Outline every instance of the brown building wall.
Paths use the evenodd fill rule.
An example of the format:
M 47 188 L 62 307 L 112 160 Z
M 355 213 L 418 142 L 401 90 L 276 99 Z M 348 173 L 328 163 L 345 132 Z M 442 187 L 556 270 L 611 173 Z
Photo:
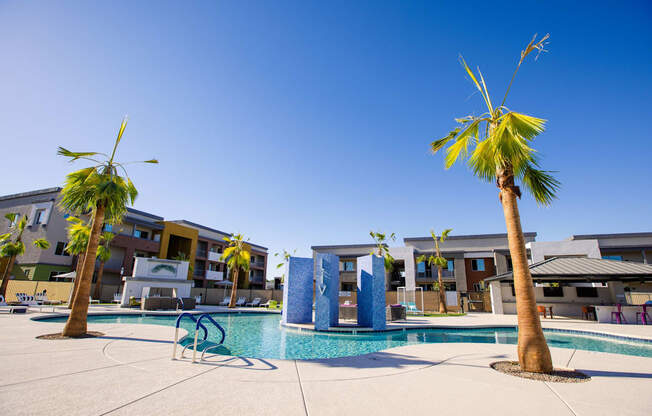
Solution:
M 465 258 L 466 279 L 467 283 L 467 291 L 473 291 L 473 284 L 478 283 L 482 281 L 486 278 L 496 275 L 495 265 L 493 258 L 483 258 L 485 267 L 485 271 L 472 271 L 472 259 L 468 258 Z
M 136 251 L 142 252 L 146 252 L 150 254 L 155 255 L 160 251 L 160 243 L 152 240 L 143 239 L 127 235 L 117 234 L 111 243 L 112 246 L 119 247 L 124 249 L 124 255 L 122 263 L 122 267 L 124 267 L 124 275 L 131 276 L 134 263 L 134 255 Z

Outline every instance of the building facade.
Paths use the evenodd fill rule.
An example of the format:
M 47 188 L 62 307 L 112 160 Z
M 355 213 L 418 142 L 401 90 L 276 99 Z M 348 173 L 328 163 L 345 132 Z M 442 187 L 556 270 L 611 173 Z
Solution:
M 188 272 L 188 278 L 194 281 L 195 287 L 213 287 L 230 276 L 221 256 L 227 243 L 222 239 L 231 234 L 185 220 L 166 221 L 163 217 L 127 207 L 127 212 L 120 224 L 105 224 L 102 229 L 115 235 L 110 245 L 111 257 L 105 265 L 102 280 L 106 285 L 120 285 L 123 277 L 132 275 L 135 257 L 169 259 L 184 257 L 193 267 Z M 56 275 L 72 271 L 76 264 L 76 259 L 64 250 L 68 242 L 67 231 L 69 214 L 60 210 L 57 206 L 61 189 L 57 187 L 0 197 L 0 234 L 7 232 L 11 224 L 3 215 L 11 213 L 28 216 L 28 224 L 23 235 L 25 254 L 19 257 L 10 275 L 17 279 L 44 280 L 57 280 Z M 264 288 L 266 282 L 267 260 L 267 248 L 250 242 L 252 248 L 251 255 L 251 270 L 247 273 L 241 273 L 238 286 L 245 288 Z M 49 249 L 43 250 L 33 247 L 30 242 L 38 238 L 46 238 L 51 244 Z

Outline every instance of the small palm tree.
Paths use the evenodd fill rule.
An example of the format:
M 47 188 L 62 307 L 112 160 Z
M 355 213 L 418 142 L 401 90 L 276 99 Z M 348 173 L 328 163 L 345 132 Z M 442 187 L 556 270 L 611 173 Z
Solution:
M 7 233 L 0 235 L 0 257 L 8 259 L 5 269 L 2 273 L 2 281 L 0 285 L 0 295 L 5 296 L 10 274 L 14 267 L 15 263 L 17 257 L 23 255 L 25 250 L 25 245 L 22 240 L 22 238 L 28 219 L 26 215 L 21 217 L 17 214 L 11 213 L 4 216 L 11 224 Z M 50 244 L 46 239 L 36 239 L 31 243 L 36 247 L 42 249 L 48 249 Z
M 81 269 L 83 264 L 84 256 L 88 243 L 90 232 L 90 226 L 82 220 L 73 216 L 71 216 L 66 219 L 70 224 L 67 231 L 68 239 L 68 243 L 66 246 L 66 251 L 71 254 L 77 257 L 76 267 L 72 290 L 69 297 L 68 305 L 68 309 L 72 308 L 81 274 Z
M 62 190 L 59 205 L 61 209 L 77 215 L 91 211 L 91 229 L 80 275 L 76 276 L 79 280 L 71 311 L 62 335 L 74 337 L 84 335 L 87 330 L 87 316 L 91 283 L 103 224 L 107 223 L 114 224 L 119 223 L 126 212 L 126 206 L 133 203 L 138 193 L 127 173 L 125 167 L 126 163 L 120 163 L 115 160 L 116 152 L 127 124 L 127 117 L 122 121 L 111 155 L 97 152 L 74 152 L 59 146 L 58 155 L 70 158 L 70 162 L 85 160 L 91 162 L 95 165 L 71 173 L 67 175 L 65 184 Z M 159 163 L 154 158 L 143 163 Z M 124 172 L 124 177 L 119 175 Z
M 433 230 L 430 232 L 435 244 L 435 255 L 430 255 L 427 259 L 427 264 L 430 266 L 436 265 L 438 272 L 438 281 L 437 286 L 439 294 L 439 312 L 444 314 L 447 313 L 447 309 L 445 293 L 442 276 L 442 269 L 447 266 L 447 260 L 441 256 L 439 242 L 444 242 L 448 235 L 453 229 L 447 229 L 442 232 L 440 236 L 437 236 Z M 420 263 L 426 261 L 426 256 L 422 255 L 417 258 L 417 262 Z
M 232 284 L 233 282 L 230 300 L 228 307 L 230 308 L 234 308 L 236 303 L 237 289 L 238 284 L 239 270 L 248 271 L 250 266 L 250 260 L 251 246 L 246 242 L 241 234 L 235 234 L 231 237 L 224 237 L 224 239 L 228 244 L 221 257 L 222 260 L 226 260 L 227 265 L 232 272 L 233 277 Z
M 278 256 L 282 257 L 283 261 L 282 262 L 277 264 L 276 267 L 278 269 L 282 268 L 286 263 L 289 259 L 290 257 L 296 253 L 296 248 L 293 252 L 289 252 L 284 249 L 283 249 L 282 253 L 280 252 L 275 253 L 274 256 Z M 281 277 L 281 282 L 283 285 L 285 278 L 285 272 L 284 272 Z
M 97 253 L 97 258 L 99 261 L 99 265 L 98 269 L 97 276 L 93 298 L 99 300 L 101 297 L 101 283 L 103 275 L 104 265 L 111 257 L 110 243 L 116 235 L 110 232 L 103 232 L 101 238 L 102 243 L 98 246 Z
M 390 240 L 395 242 L 396 238 L 395 233 L 391 233 L 388 237 L 385 233 L 370 231 L 370 235 L 374 241 L 376 245 L 376 249 L 369 254 L 376 255 L 384 259 L 384 263 L 386 272 L 390 272 L 393 270 L 394 258 L 390 255 L 388 247 L 386 241 Z
M 518 353 L 521 370 L 533 372 L 549 372 L 553 369 L 550 353 L 544 337 L 536 307 L 533 283 L 529 269 L 517 200 L 521 197 L 521 189 L 515 184 L 518 180 L 540 205 L 550 205 L 560 184 L 549 172 L 539 169 L 539 160 L 531 146 L 534 138 L 544 131 L 545 120 L 512 111 L 504 105 L 519 68 L 529 54 L 535 51 L 543 52 L 547 35 L 536 42 L 536 35 L 520 54 L 520 58 L 501 104 L 494 108 L 483 76 L 478 68 L 479 81 L 461 57 L 462 65 L 482 97 L 488 111 L 480 116 L 470 115 L 456 120 L 460 125 L 443 138 L 432 142 L 431 149 L 435 154 L 446 146 L 445 166 L 449 169 L 456 161 L 468 159 L 468 165 L 476 176 L 487 182 L 495 182 L 499 190 L 499 198 L 502 204 L 506 223 L 510 252 L 512 260 L 518 319 Z

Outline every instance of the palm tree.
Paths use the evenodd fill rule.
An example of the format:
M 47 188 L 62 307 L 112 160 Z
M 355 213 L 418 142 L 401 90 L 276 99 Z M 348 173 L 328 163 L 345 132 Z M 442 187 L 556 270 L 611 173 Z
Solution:
M 282 268 L 287 262 L 291 256 L 295 254 L 296 253 L 296 249 L 292 252 L 288 252 L 287 250 L 283 249 L 282 253 L 280 252 L 275 253 L 274 256 L 281 256 L 283 260 L 282 262 L 277 264 L 276 267 L 278 269 Z M 285 279 L 285 272 L 284 272 L 281 277 L 281 284 L 283 284 Z
M 99 265 L 97 274 L 97 278 L 94 291 L 93 298 L 99 300 L 101 297 L 101 283 L 103 275 L 104 265 L 111 257 L 110 243 L 116 235 L 110 232 L 103 232 L 101 238 L 102 243 L 98 246 L 97 253 L 97 258 L 99 261 Z
M 485 181 L 496 183 L 505 218 L 510 252 L 512 260 L 518 319 L 518 354 L 521 370 L 533 372 L 549 372 L 553 369 L 550 353 L 543 334 L 539 317 L 537 313 L 533 283 L 529 270 L 517 199 L 521 197 L 521 190 L 516 184 L 517 179 L 525 189 L 531 193 L 539 205 L 549 205 L 555 197 L 560 183 L 547 171 L 539 169 L 539 160 L 531 146 L 535 137 L 544 131 L 545 120 L 512 111 L 504 105 L 517 72 L 527 56 L 534 51 L 543 52 L 547 35 L 536 42 L 536 34 L 523 51 L 501 104 L 497 107 L 493 106 L 484 78 L 478 68 L 479 81 L 464 60 L 460 58 L 463 67 L 480 93 L 488 111 L 480 116 L 470 115 L 456 120 L 460 125 L 443 138 L 432 143 L 431 150 L 436 153 L 450 143 L 446 150 L 445 165 L 449 169 L 457 160 L 466 160 L 474 175 Z
M 447 266 L 447 260 L 441 256 L 439 242 L 444 242 L 448 235 L 453 229 L 445 229 L 439 237 L 435 234 L 434 229 L 430 232 L 435 244 L 435 255 L 430 255 L 427 259 L 427 264 L 430 266 L 436 265 L 438 272 L 438 280 L 439 304 L 439 312 L 444 314 L 447 313 L 447 308 L 442 276 L 442 269 Z M 417 258 L 417 262 L 420 263 L 426 261 L 426 255 L 422 255 Z
M 395 259 L 390 255 L 388 247 L 386 241 L 389 240 L 395 241 L 396 238 L 395 233 L 391 233 L 388 237 L 385 233 L 370 231 L 370 235 L 374 241 L 376 249 L 369 254 L 376 255 L 384 259 L 384 261 L 386 272 L 392 272 L 393 266 Z
M 27 216 L 23 215 L 22 217 L 14 213 L 5 214 L 5 217 L 11 224 L 7 233 L 0 235 L 0 257 L 8 259 L 5 269 L 2 273 L 2 281 L 0 285 L 0 295 L 5 296 L 10 274 L 14 267 L 15 263 L 17 257 L 23 255 L 25 250 L 25 245 L 22 240 L 23 233 L 27 223 Z M 49 248 L 50 244 L 46 239 L 35 239 L 32 244 L 36 247 L 41 249 L 45 249 Z
M 90 230 L 90 226 L 80 219 L 73 216 L 71 216 L 66 219 L 70 224 L 67 233 L 69 242 L 66 246 L 66 251 L 73 255 L 77 256 L 77 260 L 74 280 L 68 303 L 68 309 L 72 308 L 81 274 L 81 268 L 83 264 L 84 254 L 88 245 Z
M 87 316 L 91 283 L 94 270 L 98 246 L 100 242 L 101 230 L 104 223 L 114 224 L 119 223 L 126 212 L 126 206 L 133 203 L 138 193 L 128 176 L 125 168 L 126 164 L 115 161 L 116 152 L 127 124 L 127 118 L 123 118 L 111 155 L 97 152 L 73 152 L 62 147 L 58 148 L 58 154 L 70 158 L 70 163 L 81 159 L 93 162 L 94 165 L 71 173 L 67 175 L 65 184 L 61 192 L 60 208 L 71 212 L 77 215 L 91 211 L 91 229 L 88 243 L 84 256 L 81 272 L 77 277 L 79 281 L 69 318 L 61 335 L 75 337 L 85 334 L 87 330 Z M 154 158 L 143 163 L 159 163 Z M 119 175 L 124 172 L 125 178 Z M 103 156 L 100 161 L 97 156 Z
M 239 270 L 248 271 L 250 266 L 250 258 L 251 246 L 246 242 L 241 234 L 235 234 L 231 237 L 224 237 L 224 239 L 228 244 L 221 257 L 222 260 L 226 260 L 227 265 L 232 272 L 233 275 L 231 296 L 228 308 L 234 308 L 236 301 Z

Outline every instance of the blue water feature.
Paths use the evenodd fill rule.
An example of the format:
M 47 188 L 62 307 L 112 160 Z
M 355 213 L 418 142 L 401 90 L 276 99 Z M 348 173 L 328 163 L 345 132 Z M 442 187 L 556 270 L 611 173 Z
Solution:
M 276 314 L 211 314 L 211 317 L 223 327 L 226 333 L 224 343 L 217 352 L 221 354 L 260 358 L 295 359 L 314 359 L 353 356 L 379 351 L 401 346 L 424 343 L 464 343 L 517 344 L 517 330 L 513 328 L 420 329 L 363 334 L 318 333 L 310 331 L 298 331 L 280 326 L 280 316 Z M 648 357 L 652 357 L 652 343 L 640 341 L 625 341 L 598 335 L 585 335 L 544 330 L 548 344 L 552 347 L 576 349 Z M 144 315 L 97 315 L 88 317 L 89 325 L 105 323 L 148 324 L 175 326 L 176 316 Z M 192 342 L 196 323 L 190 320 L 183 320 L 180 326 L 189 331 L 190 336 L 185 338 L 184 343 Z M 220 342 L 222 334 L 213 327 L 209 327 L 208 345 L 214 345 Z M 46 319 L 50 321 L 65 322 L 66 317 L 55 317 Z

